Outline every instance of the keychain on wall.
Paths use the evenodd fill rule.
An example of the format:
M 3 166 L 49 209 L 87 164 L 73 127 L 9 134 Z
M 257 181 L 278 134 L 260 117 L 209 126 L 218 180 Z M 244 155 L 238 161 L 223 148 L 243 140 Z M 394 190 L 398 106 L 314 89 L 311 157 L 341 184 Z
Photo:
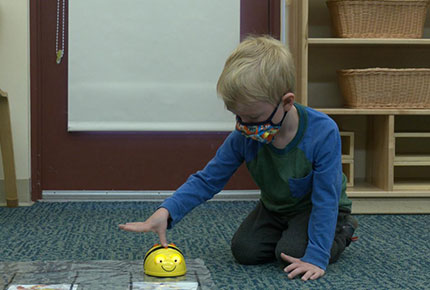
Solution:
M 57 13 L 56 34 L 56 64 L 60 64 L 64 55 L 65 25 L 65 10 L 66 0 L 57 0 Z M 60 2 L 62 2 L 62 12 L 61 39 L 61 49 L 59 49 L 60 45 L 59 46 L 60 36 Z

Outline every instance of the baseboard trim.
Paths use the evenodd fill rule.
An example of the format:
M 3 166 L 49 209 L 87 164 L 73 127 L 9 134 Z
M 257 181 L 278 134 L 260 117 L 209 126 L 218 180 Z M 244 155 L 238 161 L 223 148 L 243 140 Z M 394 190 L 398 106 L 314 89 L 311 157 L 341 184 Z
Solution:
M 31 184 L 29 179 L 18 179 L 17 182 L 17 189 L 18 205 L 21 206 L 21 205 L 26 206 L 32 203 L 31 198 Z M 0 180 L 0 206 L 6 205 L 6 196 L 4 188 L 4 180 Z
M 161 201 L 170 196 L 173 195 L 174 191 L 99 191 L 68 191 L 62 190 L 50 191 L 44 190 L 42 193 L 42 201 L 49 202 L 83 201 Z M 235 200 L 258 200 L 260 195 L 260 190 L 224 190 L 214 196 L 213 200 L 221 201 L 224 200 L 230 201 Z
M 352 213 L 355 214 L 430 214 L 430 197 L 413 198 L 399 197 L 394 198 L 350 198 L 353 204 L 352 207 Z
M 42 202 L 70 202 L 111 201 L 156 201 L 160 202 L 174 193 L 174 191 L 65 191 L 60 190 L 56 191 L 42 191 Z M 353 203 L 352 210 L 352 214 L 430 214 L 430 197 L 422 197 L 410 198 L 402 197 L 364 198 L 350 197 Z M 260 190 L 225 190 L 216 195 L 212 200 L 217 201 L 254 201 L 259 199 L 260 195 Z
M 19 202 L 18 205 L 18 207 L 26 207 L 31 206 L 35 203 L 33 202 Z M 7 204 L 4 202 L 0 202 L 0 207 L 7 207 Z

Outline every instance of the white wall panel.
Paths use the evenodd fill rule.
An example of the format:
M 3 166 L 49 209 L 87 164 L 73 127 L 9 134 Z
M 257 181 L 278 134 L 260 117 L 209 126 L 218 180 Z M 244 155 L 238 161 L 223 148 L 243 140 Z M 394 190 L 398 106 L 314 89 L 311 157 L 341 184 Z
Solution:
M 224 109 L 224 103 L 216 96 L 216 83 L 224 65 L 225 60 L 239 42 L 240 32 L 240 0 L 74 0 L 69 2 L 69 80 L 68 89 L 69 131 L 146 131 L 186 131 L 190 130 L 205 131 L 228 131 L 234 129 L 234 116 Z

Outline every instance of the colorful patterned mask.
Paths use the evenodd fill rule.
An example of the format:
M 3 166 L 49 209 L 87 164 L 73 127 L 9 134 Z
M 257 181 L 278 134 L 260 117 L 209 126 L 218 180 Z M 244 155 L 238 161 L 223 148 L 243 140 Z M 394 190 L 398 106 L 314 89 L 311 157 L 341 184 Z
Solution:
M 275 124 L 272 121 L 272 119 L 275 114 L 277 110 L 279 105 L 278 105 L 266 121 L 255 123 L 244 123 L 239 116 L 236 116 L 236 130 L 240 131 L 243 135 L 247 137 L 262 143 L 267 144 L 271 142 L 273 138 L 278 132 L 287 113 L 286 110 L 282 119 L 279 123 Z

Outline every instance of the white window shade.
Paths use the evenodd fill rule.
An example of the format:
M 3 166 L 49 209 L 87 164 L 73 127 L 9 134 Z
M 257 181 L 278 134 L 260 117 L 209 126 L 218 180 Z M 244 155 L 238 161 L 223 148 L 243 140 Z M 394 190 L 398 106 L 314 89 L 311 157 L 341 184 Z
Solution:
M 74 0 L 69 2 L 69 24 L 68 123 L 68 131 L 231 131 L 234 127 L 234 116 L 225 110 L 223 102 L 216 96 L 216 84 L 226 59 L 239 42 L 240 36 L 240 0 Z

